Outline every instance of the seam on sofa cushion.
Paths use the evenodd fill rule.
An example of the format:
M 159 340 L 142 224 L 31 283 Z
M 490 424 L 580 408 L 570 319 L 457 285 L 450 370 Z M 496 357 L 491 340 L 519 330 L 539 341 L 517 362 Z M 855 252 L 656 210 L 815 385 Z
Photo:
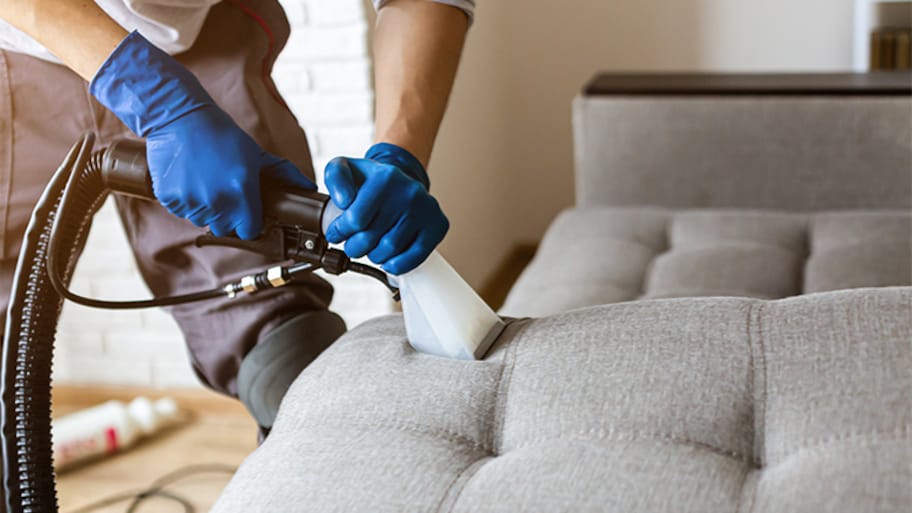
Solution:
M 594 443 L 611 442 L 655 442 L 665 444 L 684 445 L 738 461 L 756 468 L 756 463 L 752 456 L 725 449 L 706 443 L 687 438 L 659 432 L 646 432 L 634 430 L 619 430 L 600 428 L 591 428 L 586 430 L 565 433 L 558 436 L 549 436 L 528 440 L 514 449 L 518 450 L 523 449 L 550 441 L 566 441 L 571 440 Z
M 446 491 L 442 496 L 435 511 L 439 513 L 453 510 L 466 485 L 484 464 L 500 454 L 502 447 L 502 435 L 504 419 L 504 413 L 506 397 L 516 360 L 515 353 L 528 326 L 532 323 L 532 319 L 524 318 L 509 321 L 505 330 L 519 325 L 518 331 L 505 351 L 500 375 L 495 390 L 494 419 L 486 446 L 488 454 L 468 465 L 457 474 L 448 486 Z
M 745 510 L 742 510 L 741 506 L 744 502 L 743 500 L 745 492 L 749 482 L 751 488 L 746 491 L 750 494 L 750 501 L 746 513 L 754 513 L 756 506 L 757 489 L 756 489 L 758 478 L 751 479 L 753 474 L 758 474 L 762 475 L 762 468 L 754 468 L 745 473 L 744 477 L 740 486 L 741 496 L 739 499 L 739 507 L 736 513 L 741 513 Z
M 821 439 L 814 439 L 804 440 L 783 451 L 782 457 L 776 462 L 776 466 L 784 464 L 789 460 L 804 453 L 830 449 L 833 445 L 844 445 L 851 442 L 854 447 L 873 444 L 883 441 L 912 440 L 912 424 L 902 424 L 891 430 L 875 430 L 842 434 Z
M 765 438 L 768 389 L 768 377 L 766 359 L 766 352 L 762 328 L 762 320 L 763 310 L 766 303 L 762 302 L 753 302 L 748 309 L 747 336 L 751 353 L 751 363 L 753 371 L 754 423 L 754 441 L 755 460 L 759 462 L 759 466 L 764 466 L 767 460 L 765 452 Z
M 465 488 L 465 486 L 484 464 L 493 459 L 492 455 L 478 459 L 471 463 L 456 475 L 441 498 L 436 509 L 437 513 L 452 512 L 456 505 L 460 496 Z
M 412 422 L 384 423 L 371 423 L 342 418 L 335 418 L 328 422 L 307 422 L 295 424 L 295 428 L 305 428 L 314 430 L 327 429 L 342 431 L 349 429 L 360 429 L 371 432 L 383 430 L 403 431 L 425 436 L 445 442 L 465 446 L 469 446 L 476 450 L 492 454 L 491 448 L 485 443 L 446 429 L 436 429 L 430 428 L 426 425 Z
M 757 427 L 757 421 L 756 417 L 758 412 L 756 406 L 756 376 L 754 346 L 751 335 L 752 317 L 756 303 L 749 303 L 745 318 L 745 337 L 747 345 L 747 349 L 748 363 L 746 381 L 750 391 L 749 395 L 751 402 L 751 413 L 752 417 L 751 422 L 751 447 L 754 452 L 754 458 L 755 462 L 758 456 L 756 448 L 758 434 Z
M 495 456 L 503 453 L 503 440 L 507 403 L 512 376 L 516 361 L 516 351 L 523 341 L 525 333 L 529 326 L 534 324 L 534 320 L 525 319 L 517 322 L 523 323 L 507 348 L 504 357 L 504 363 L 499 381 L 496 388 L 494 410 L 494 420 L 492 424 L 491 451 Z

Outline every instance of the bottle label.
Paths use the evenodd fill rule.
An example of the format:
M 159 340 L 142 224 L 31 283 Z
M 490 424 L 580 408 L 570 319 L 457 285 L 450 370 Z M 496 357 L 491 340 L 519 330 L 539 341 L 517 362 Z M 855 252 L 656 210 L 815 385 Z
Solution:
M 105 454 L 111 454 L 117 452 L 120 448 L 117 430 L 113 427 L 108 427 L 102 431 L 98 431 L 89 436 L 68 440 L 64 442 L 54 442 L 54 460 L 56 468 L 61 468 L 80 461 L 90 459 Z
M 105 432 L 106 444 L 106 452 L 110 454 L 117 452 L 119 448 L 118 444 L 117 431 L 113 427 L 109 427 Z

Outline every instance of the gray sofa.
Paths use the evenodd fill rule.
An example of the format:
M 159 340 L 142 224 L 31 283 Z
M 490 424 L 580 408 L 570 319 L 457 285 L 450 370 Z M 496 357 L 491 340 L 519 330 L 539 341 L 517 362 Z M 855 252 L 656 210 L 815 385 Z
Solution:
M 688 92 L 630 88 L 629 77 L 606 77 L 601 89 L 590 87 L 574 105 L 578 204 L 556 220 L 502 310 L 514 318 L 483 362 L 448 361 L 411 351 L 398 315 L 373 320 L 349 332 L 300 375 L 286 397 L 271 436 L 243 464 L 213 510 L 219 513 L 293 512 L 908 512 L 912 503 L 912 96 L 872 85 L 859 95 L 850 88 L 771 93 L 743 87 L 739 92 L 710 87 Z

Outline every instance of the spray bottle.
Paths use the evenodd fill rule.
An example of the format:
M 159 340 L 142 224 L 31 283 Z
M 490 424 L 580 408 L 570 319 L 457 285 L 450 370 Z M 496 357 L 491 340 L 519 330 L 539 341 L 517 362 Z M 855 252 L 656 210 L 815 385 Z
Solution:
M 55 468 L 59 471 L 80 463 L 100 458 L 106 455 L 118 452 L 134 444 L 141 438 L 152 434 L 175 421 L 178 415 L 178 409 L 174 399 L 164 398 L 153 402 L 144 397 L 138 397 L 128 404 L 113 400 L 54 420 L 52 428 L 53 446 Z

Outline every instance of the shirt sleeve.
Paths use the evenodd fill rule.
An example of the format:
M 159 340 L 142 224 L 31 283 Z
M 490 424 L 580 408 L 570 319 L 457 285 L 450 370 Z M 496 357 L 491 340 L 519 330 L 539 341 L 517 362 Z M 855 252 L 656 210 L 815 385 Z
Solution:
M 192 46 L 199 34 L 211 7 L 220 0 L 96 0 L 99 6 L 107 12 L 109 16 L 128 31 L 137 30 L 147 39 L 155 45 L 170 54 L 176 54 L 187 50 Z
M 468 18 L 470 24 L 474 21 L 475 0 L 429 0 L 434 2 L 452 6 L 458 8 L 464 12 Z M 373 0 L 374 7 L 379 10 L 391 0 Z
M 221 0 L 96 0 L 97 5 L 103 10 L 116 22 L 128 31 L 137 30 L 147 39 L 161 49 L 171 54 L 176 54 L 188 50 L 197 38 L 212 6 Z M 60 63 L 60 60 L 32 38 L 0 19 L 0 48 L 30 55 L 52 62 Z

